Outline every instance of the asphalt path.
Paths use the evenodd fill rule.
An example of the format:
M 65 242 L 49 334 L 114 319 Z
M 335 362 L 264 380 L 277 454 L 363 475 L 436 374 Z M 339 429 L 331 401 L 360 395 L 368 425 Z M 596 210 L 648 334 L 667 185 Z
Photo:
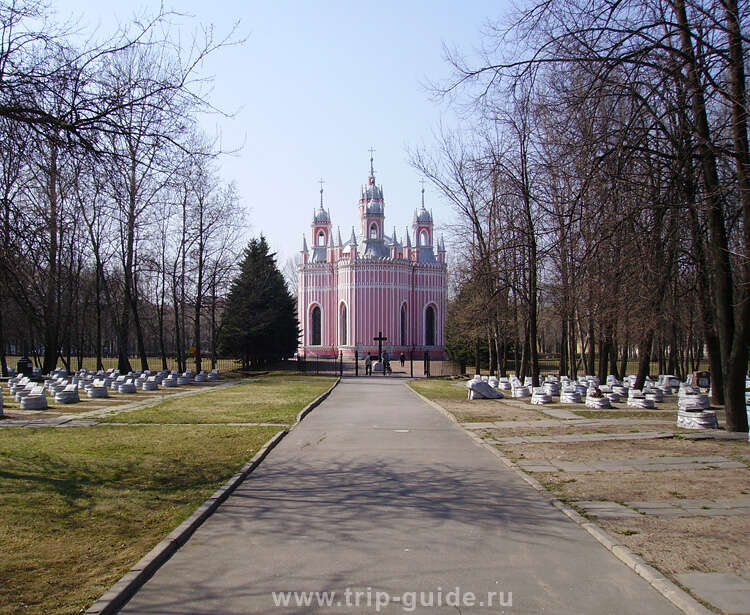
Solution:
M 287 436 L 170 560 L 144 585 L 121 611 L 128 614 L 371 613 L 437 613 L 672 614 L 681 612 L 591 537 L 448 419 L 413 394 L 401 380 L 376 376 L 344 379 L 331 395 Z

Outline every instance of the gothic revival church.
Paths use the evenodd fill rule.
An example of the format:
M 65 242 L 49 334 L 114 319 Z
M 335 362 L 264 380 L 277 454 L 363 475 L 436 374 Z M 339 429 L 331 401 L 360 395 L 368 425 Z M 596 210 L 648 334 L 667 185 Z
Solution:
M 322 187 L 320 207 L 314 212 L 311 228 L 312 249 L 304 238 L 299 268 L 298 315 L 301 331 L 299 354 L 337 357 L 340 351 L 348 358 L 356 351 L 377 354 L 378 343 L 373 340 L 381 331 L 394 358 L 402 352 L 429 353 L 432 358 L 445 357 L 446 270 L 445 247 L 441 241 L 435 254 L 432 213 L 424 208 L 424 189 L 420 208 L 415 210 L 411 234 L 407 228 L 400 242 L 394 229 L 392 236 L 385 235 L 385 206 L 382 187 L 376 184 L 371 158 L 371 167 L 367 185 L 362 187 L 359 203 L 359 234 L 352 228 L 351 237 L 343 242 L 339 230 L 334 241 L 330 213 L 324 209 Z

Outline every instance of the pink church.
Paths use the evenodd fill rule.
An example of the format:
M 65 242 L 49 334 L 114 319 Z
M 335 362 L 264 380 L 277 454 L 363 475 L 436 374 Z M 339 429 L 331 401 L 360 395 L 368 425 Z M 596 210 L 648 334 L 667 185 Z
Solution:
M 424 208 L 424 189 L 421 207 L 415 210 L 411 235 L 407 228 L 401 242 L 394 231 L 390 237 L 385 234 L 383 187 L 376 185 L 371 157 L 371 167 L 367 185 L 362 188 L 359 203 L 360 228 L 358 235 L 353 228 L 349 240 L 342 242 L 340 229 L 334 242 L 330 213 L 324 209 L 322 187 L 320 207 L 314 212 L 312 223 L 312 250 L 304 237 L 298 274 L 298 315 L 301 331 L 299 354 L 306 355 L 351 357 L 356 352 L 377 354 L 379 344 L 373 339 L 381 333 L 388 341 L 384 343 L 392 358 L 414 351 L 417 358 L 427 351 L 432 359 L 445 358 L 445 329 L 447 272 L 444 245 L 441 241 L 435 254 L 432 213 Z

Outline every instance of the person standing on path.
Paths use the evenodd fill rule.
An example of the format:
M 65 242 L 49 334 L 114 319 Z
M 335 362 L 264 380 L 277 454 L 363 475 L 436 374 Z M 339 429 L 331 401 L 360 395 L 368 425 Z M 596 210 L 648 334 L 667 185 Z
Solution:
M 365 369 L 366 375 L 371 375 L 372 371 L 372 361 L 370 353 L 368 353 L 366 358 L 365 359 Z

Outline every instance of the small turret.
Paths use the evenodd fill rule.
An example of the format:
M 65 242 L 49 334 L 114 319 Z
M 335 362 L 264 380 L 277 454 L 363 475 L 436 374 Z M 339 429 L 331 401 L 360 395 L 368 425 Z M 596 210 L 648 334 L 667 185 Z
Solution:
M 329 237 L 327 260 L 329 262 L 334 262 L 336 255 L 336 247 L 335 249 L 333 234 L 330 232 Z
M 357 244 L 355 230 L 353 226 L 350 241 L 350 260 L 356 260 L 357 256 Z
M 424 199 L 424 186 L 422 186 L 421 197 L 421 206 L 414 214 L 414 221 L 412 226 L 415 236 L 417 261 L 422 262 L 435 262 L 435 255 L 433 251 L 433 220 L 431 212 L 425 208 Z
M 308 253 L 308 248 L 305 235 L 303 233 L 303 241 L 301 253 L 301 260 L 302 264 L 306 264 L 308 261 L 309 254 Z
M 396 229 L 394 225 L 392 238 L 391 251 L 390 255 L 392 259 L 400 258 L 401 248 L 396 233 Z
M 325 262 L 328 243 L 332 244 L 331 229 L 331 220 L 329 212 L 324 209 L 323 202 L 323 182 L 322 178 L 319 183 L 321 184 L 320 193 L 320 204 L 318 209 L 314 211 L 311 225 L 312 235 L 312 245 L 313 245 L 311 262 L 316 263 Z
M 441 235 L 438 245 L 438 261 L 443 265 L 446 261 L 446 252 L 445 248 L 444 239 Z

